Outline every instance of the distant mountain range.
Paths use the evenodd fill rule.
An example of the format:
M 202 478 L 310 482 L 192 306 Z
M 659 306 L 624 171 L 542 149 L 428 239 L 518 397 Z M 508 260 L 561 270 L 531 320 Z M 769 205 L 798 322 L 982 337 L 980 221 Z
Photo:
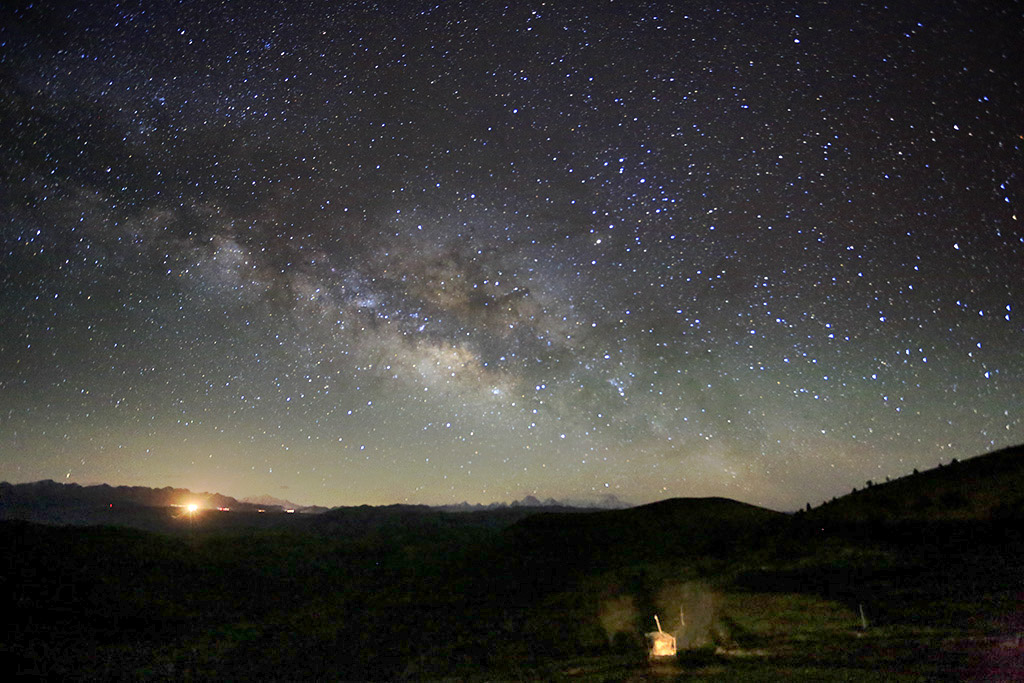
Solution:
M 956 461 L 887 482 L 868 481 L 850 493 L 813 508 L 809 505 L 797 515 L 820 522 L 875 522 L 1024 519 L 1024 446 L 1018 446 L 960 461 Z M 547 536 L 549 529 L 569 524 L 578 536 L 596 542 L 599 534 L 635 535 L 640 515 L 643 528 L 654 528 L 667 523 L 675 529 L 696 522 L 728 525 L 731 536 L 784 514 L 724 499 L 674 499 L 635 508 L 610 494 L 595 501 L 540 499 L 530 495 L 510 503 L 474 504 L 466 503 L 438 506 L 411 505 L 342 507 L 331 509 L 333 520 L 395 514 L 419 515 L 424 512 L 457 513 L 482 513 L 508 511 L 499 518 L 518 519 L 533 515 L 539 517 L 519 529 L 528 536 Z M 15 519 L 58 524 L 117 524 L 161 528 L 152 511 L 195 504 L 204 509 L 227 509 L 242 513 L 325 513 L 328 507 L 303 506 L 268 495 L 238 499 L 217 493 L 197 493 L 183 488 L 63 484 L 48 480 L 24 484 L 0 483 L 0 519 Z M 556 518 L 561 513 L 576 513 L 589 510 L 600 516 L 585 521 L 581 518 Z M 633 513 L 623 516 L 615 513 L 629 510 Z M 591 534 L 591 525 L 602 530 Z
M 241 504 L 256 506 L 263 509 L 270 508 L 280 508 L 284 510 L 292 510 L 306 512 L 320 512 L 329 509 L 319 506 L 305 506 L 299 505 L 285 499 L 277 498 L 268 494 L 264 494 L 259 496 L 252 496 L 246 497 L 240 500 Z
M 37 506 L 58 505 L 77 506 L 110 505 L 144 507 L 161 507 L 184 506 L 193 503 L 205 508 L 227 507 L 243 509 L 246 505 L 234 498 L 217 493 L 196 493 L 186 489 L 168 487 L 157 489 L 138 486 L 110 486 L 106 484 L 83 486 L 74 483 L 63 484 L 49 480 L 14 485 L 4 482 L 0 483 L 0 509 L 23 506 Z
M 74 483 L 64 484 L 49 480 L 23 484 L 0 483 L 0 515 L 4 508 L 28 506 L 82 505 L 156 507 L 183 506 L 194 503 L 203 508 L 226 508 L 239 511 L 254 511 L 261 509 L 268 511 L 292 510 L 304 513 L 319 513 L 330 509 L 322 506 L 305 506 L 266 494 L 238 499 L 218 493 L 193 492 L 188 489 L 165 487 L 160 489 L 138 486 L 112 486 L 105 484 L 84 486 Z M 610 494 L 593 501 L 576 500 L 560 501 L 550 498 L 542 501 L 531 495 L 510 503 L 472 504 L 467 502 L 429 507 L 446 511 L 474 511 L 512 507 L 574 507 L 592 509 L 618 509 L 632 507 Z
M 238 499 L 218 493 L 198 492 L 173 487 L 155 488 L 136 486 L 111 486 L 106 484 L 83 486 L 74 483 L 64 484 L 49 480 L 23 484 L 0 483 L 0 519 L 24 519 L 38 522 L 68 524 L 120 523 L 133 518 L 117 514 L 146 509 L 184 507 L 194 503 L 202 509 L 218 509 L 250 513 L 264 512 L 269 513 L 293 512 L 303 514 L 320 514 L 330 509 L 322 506 L 304 506 L 266 494 Z M 507 509 L 553 509 L 557 508 L 616 509 L 631 507 L 611 494 L 591 503 L 584 501 L 562 502 L 551 499 L 543 501 L 528 495 L 521 500 L 487 505 L 463 503 L 439 506 L 407 506 L 411 508 L 449 512 L 473 512 Z
M 108 525 L 127 526 L 155 530 L 167 529 L 168 520 L 185 515 L 187 506 L 195 504 L 202 512 L 223 510 L 238 513 L 220 521 L 237 525 L 260 513 L 271 513 L 271 517 L 293 516 L 275 513 L 295 512 L 307 515 L 325 512 L 327 508 L 315 506 L 298 506 L 286 501 L 264 497 L 243 500 L 217 493 L 194 492 L 187 489 L 167 487 L 157 489 L 139 486 L 124 486 L 64 484 L 48 480 L 23 484 L 0 483 L 0 519 L 18 519 L 40 523 L 70 525 Z M 260 522 L 263 526 L 275 524 L 270 519 Z
M 467 511 L 478 511 L 509 508 L 569 508 L 592 509 L 623 509 L 633 507 L 633 505 L 619 499 L 613 494 L 607 494 L 594 500 L 576 499 L 557 500 L 550 497 L 542 501 L 530 494 L 519 500 L 515 500 L 510 503 L 496 502 L 485 505 L 481 504 L 471 504 L 467 502 L 437 506 L 431 506 L 437 509 L 450 512 Z

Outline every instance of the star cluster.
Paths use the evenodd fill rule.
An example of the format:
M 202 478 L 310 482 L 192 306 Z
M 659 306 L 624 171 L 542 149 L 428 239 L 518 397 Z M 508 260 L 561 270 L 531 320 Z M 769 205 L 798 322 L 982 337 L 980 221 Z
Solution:
M 662 2 L 161 3 L 14 3 L 0 15 L 0 479 L 172 485 L 244 495 L 262 491 L 326 505 L 510 500 L 525 495 L 587 500 L 610 494 L 636 503 L 672 496 L 722 495 L 786 510 L 843 492 L 853 485 L 1024 441 L 1024 328 L 1020 320 L 1024 234 L 1019 220 L 1024 137 L 1020 40 L 1024 19 L 1018 5 L 905 2 L 889 6 L 797 2 L 758 7 Z

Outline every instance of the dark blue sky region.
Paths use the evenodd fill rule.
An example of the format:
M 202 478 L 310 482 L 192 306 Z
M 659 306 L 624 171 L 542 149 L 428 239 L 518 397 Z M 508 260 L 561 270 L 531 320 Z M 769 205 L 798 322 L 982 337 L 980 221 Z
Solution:
M 609 494 L 637 503 L 674 496 L 718 495 L 789 510 L 879 479 L 1024 442 L 1021 184 L 1024 137 L 1021 4 L 956 2 L 707 4 L 675 2 L 212 3 L 128 2 L 4 4 L 0 24 L 0 480 L 183 486 L 241 496 L 262 493 L 323 505 L 489 502 L 523 497 L 593 499 Z

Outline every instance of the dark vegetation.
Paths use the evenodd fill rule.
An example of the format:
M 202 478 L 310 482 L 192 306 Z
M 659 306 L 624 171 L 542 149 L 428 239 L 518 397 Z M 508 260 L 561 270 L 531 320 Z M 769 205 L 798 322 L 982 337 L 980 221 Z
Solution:
M 620 680 L 634 678 L 877 680 L 1010 680 L 1021 675 L 1024 622 L 1024 507 L 1011 489 L 1024 473 L 1024 450 L 1017 448 L 872 486 L 828 505 L 791 515 L 721 499 L 676 499 L 627 510 L 588 512 L 515 508 L 456 513 L 406 506 L 337 509 L 319 516 L 202 511 L 192 522 L 176 508 L 134 509 L 145 530 L 117 526 L 56 526 L 9 519 L 0 523 L 0 668 L 24 676 L 50 679 L 333 680 L 455 679 L 460 680 Z M 642 633 L 654 630 L 653 614 L 676 635 L 682 650 L 672 661 L 647 662 Z

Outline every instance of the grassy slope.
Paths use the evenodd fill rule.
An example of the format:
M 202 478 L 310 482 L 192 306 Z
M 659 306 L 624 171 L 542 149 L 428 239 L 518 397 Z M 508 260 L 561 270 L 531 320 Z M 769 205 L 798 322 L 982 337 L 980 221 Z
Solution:
M 872 484 L 832 502 L 823 505 L 811 511 L 808 516 L 815 520 L 830 521 L 909 520 L 971 520 L 1024 518 L 1024 446 L 1017 446 L 906 476 L 890 482 Z

